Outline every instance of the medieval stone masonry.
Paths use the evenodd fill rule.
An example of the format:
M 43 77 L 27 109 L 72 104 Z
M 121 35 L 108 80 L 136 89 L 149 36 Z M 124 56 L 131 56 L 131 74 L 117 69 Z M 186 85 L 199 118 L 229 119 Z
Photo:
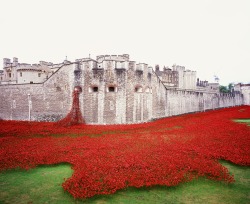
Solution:
M 121 124 L 138 123 L 150 121 L 154 119 L 181 114 L 240 105 L 243 105 L 243 96 L 240 91 L 229 94 L 223 94 L 219 93 L 219 84 L 204 82 L 196 78 L 196 71 L 186 70 L 184 66 L 173 65 L 172 69 L 165 66 L 161 72 L 158 64 L 154 69 L 144 63 L 137 63 L 129 59 L 129 55 L 125 54 L 121 55 L 101 55 L 96 57 L 96 60 L 89 58 L 76 59 L 74 63 L 66 60 L 60 64 L 56 64 L 42 61 L 38 64 L 32 64 L 19 63 L 17 58 L 13 58 L 13 62 L 5 57 L 3 69 L 0 73 L 0 89 L 1 93 L 0 108 L 0 118 L 6 120 L 56 121 L 66 116 L 70 110 L 72 102 L 72 92 L 77 85 L 82 89 L 79 97 L 81 110 L 84 119 L 87 124 Z

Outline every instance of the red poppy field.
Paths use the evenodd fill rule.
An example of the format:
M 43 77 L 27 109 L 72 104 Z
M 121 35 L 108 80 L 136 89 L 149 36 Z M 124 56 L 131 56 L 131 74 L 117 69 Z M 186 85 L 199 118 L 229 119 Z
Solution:
M 19 168 L 27 169 L 34 168 L 39 165 L 47 164 L 70 163 L 74 171 L 73 175 L 62 184 L 63 188 L 76 198 L 87 198 L 99 194 L 111 194 L 117 191 L 131 186 L 139 188 L 145 186 L 163 185 L 168 186 L 175 186 L 183 182 L 187 182 L 199 177 L 203 177 L 228 183 L 234 182 L 234 178 L 225 167 L 220 164 L 218 160 L 226 160 L 239 165 L 250 166 L 250 129 L 247 125 L 234 122 L 234 119 L 250 119 L 250 106 L 241 106 L 239 107 L 229 108 L 193 114 L 189 114 L 167 118 L 148 123 L 133 125 L 110 125 L 106 126 L 80 125 L 69 127 L 61 127 L 56 123 L 21 122 L 15 121 L 0 121 L 0 170 Z

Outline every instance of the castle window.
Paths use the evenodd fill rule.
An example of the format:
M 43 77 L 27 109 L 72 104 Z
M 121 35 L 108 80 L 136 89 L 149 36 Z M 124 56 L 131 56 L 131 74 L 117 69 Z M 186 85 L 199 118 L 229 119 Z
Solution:
M 74 91 L 78 91 L 76 92 L 80 93 L 82 92 L 82 87 L 80 86 L 75 86 L 74 89 Z
M 11 77 L 11 73 L 9 73 L 9 77 Z
M 89 92 L 92 92 L 90 93 L 94 92 L 98 92 L 98 86 L 94 86 L 89 88 Z
M 115 92 L 115 87 L 111 86 L 109 87 L 108 88 L 108 92 Z
M 135 92 L 140 93 L 142 93 L 142 87 L 141 86 L 137 86 L 136 88 L 135 86 Z
M 93 87 L 93 92 L 98 92 L 98 87 Z
M 41 73 L 38 73 L 38 77 L 41 77 Z
M 30 81 L 30 84 L 33 84 L 33 81 Z
M 117 92 L 117 90 L 118 90 L 116 85 L 112 84 L 108 85 L 106 87 L 106 92 Z

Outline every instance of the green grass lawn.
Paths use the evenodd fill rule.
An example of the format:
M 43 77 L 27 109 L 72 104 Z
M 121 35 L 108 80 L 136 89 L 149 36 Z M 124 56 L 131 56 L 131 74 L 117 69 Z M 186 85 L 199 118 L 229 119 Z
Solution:
M 236 182 L 232 184 L 227 184 L 220 182 L 213 181 L 203 178 L 188 183 L 184 183 L 175 187 L 158 186 L 150 188 L 140 188 L 142 189 L 130 188 L 119 191 L 113 195 L 101 196 L 97 196 L 89 199 L 81 200 L 76 200 L 68 193 L 64 191 L 61 185 L 65 178 L 71 177 L 72 171 L 69 164 L 65 164 L 46 166 L 40 166 L 34 169 L 27 171 L 18 169 L 5 171 L 0 174 L 0 202 L 3 203 L 53 203 L 133 203 L 250 203 L 250 168 L 238 166 L 224 161 L 221 163 L 229 169 L 230 173 L 234 174 Z
M 249 126 L 250 126 L 250 119 L 238 119 L 233 121 L 236 121 L 234 122 L 245 123 Z

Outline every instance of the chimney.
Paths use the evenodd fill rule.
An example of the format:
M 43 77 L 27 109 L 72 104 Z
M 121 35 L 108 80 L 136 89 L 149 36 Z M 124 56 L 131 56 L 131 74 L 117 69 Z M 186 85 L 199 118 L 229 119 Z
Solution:
M 11 61 L 9 58 L 8 58 L 3 58 L 3 67 L 5 67 L 12 62 Z
M 18 64 L 18 58 L 14 57 L 13 58 L 13 66 L 19 65 Z
M 156 72 L 160 71 L 159 70 L 159 65 L 156 65 L 155 68 Z

